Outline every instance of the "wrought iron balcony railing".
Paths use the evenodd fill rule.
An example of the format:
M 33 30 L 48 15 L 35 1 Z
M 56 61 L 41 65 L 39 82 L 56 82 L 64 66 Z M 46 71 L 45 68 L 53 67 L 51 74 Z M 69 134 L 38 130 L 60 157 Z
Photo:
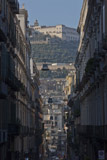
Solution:
M 10 72 L 10 74 L 8 74 L 8 75 L 5 80 L 5 81 L 11 88 L 13 90 L 17 92 L 20 90 L 21 84 L 20 80 L 18 80 L 18 78 L 13 74 L 15 73 Z

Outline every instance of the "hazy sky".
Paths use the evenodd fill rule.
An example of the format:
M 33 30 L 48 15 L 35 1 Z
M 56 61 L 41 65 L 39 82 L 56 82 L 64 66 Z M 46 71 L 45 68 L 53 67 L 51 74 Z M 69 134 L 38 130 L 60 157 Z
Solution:
M 29 18 L 30 24 L 33 24 L 36 19 L 38 19 L 40 25 L 47 25 L 47 26 L 51 25 L 64 24 L 64 25 L 72 27 L 77 28 L 80 16 L 80 13 L 82 5 L 83 0 L 19 0 L 19 1 L 21 7 L 23 3 L 25 4 L 25 8 L 28 10 L 29 14 Z

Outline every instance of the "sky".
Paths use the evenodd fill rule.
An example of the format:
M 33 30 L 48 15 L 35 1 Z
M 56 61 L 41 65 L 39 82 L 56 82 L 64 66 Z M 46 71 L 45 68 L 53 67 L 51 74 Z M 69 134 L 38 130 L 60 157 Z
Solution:
M 50 26 L 61 24 L 68 26 L 68 27 L 77 28 L 79 21 L 81 9 L 83 1 L 84 0 L 19 0 L 20 6 L 21 7 L 24 2 L 25 7 L 28 11 L 29 16 L 29 20 L 30 24 L 33 24 L 36 19 L 38 20 L 39 24 L 39 25 L 43 25 Z

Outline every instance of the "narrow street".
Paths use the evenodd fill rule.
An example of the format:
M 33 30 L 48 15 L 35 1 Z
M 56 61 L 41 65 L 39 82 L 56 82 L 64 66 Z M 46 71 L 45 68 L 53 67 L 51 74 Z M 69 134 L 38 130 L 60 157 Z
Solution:
M 0 160 L 107 160 L 107 0 L 79 0 L 78 2 L 74 0 L 56 0 L 52 1 L 48 0 L 43 1 L 11 0 L 0 0 Z
M 45 130 L 44 138 L 45 152 L 44 156 L 50 159 L 57 159 L 62 158 L 67 155 L 67 131 L 65 123 L 65 110 L 67 107 L 67 106 L 64 102 L 65 95 L 63 91 L 65 84 L 65 79 L 63 78 L 56 78 L 52 79 L 42 79 L 41 82 L 41 89 L 42 97 L 44 102 L 43 109 L 44 130 Z

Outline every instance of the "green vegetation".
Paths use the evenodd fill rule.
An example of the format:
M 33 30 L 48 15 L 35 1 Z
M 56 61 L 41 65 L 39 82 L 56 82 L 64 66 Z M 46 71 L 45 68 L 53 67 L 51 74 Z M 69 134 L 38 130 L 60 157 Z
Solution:
M 32 48 L 32 54 L 34 59 L 36 63 L 39 62 L 43 62 L 60 63 L 71 63 L 75 61 L 76 54 L 78 45 L 78 42 L 76 41 L 66 41 L 59 39 L 61 38 L 55 37 L 53 38 L 49 35 L 45 35 L 41 33 L 35 32 L 34 34 L 30 36 L 31 43 L 32 42 L 33 42 L 31 46 Z M 47 77 L 54 78 L 64 78 L 68 75 L 69 71 L 67 69 L 63 68 L 62 70 L 58 68 L 56 71 L 50 71 L 52 70 L 46 71 L 40 71 L 40 77 L 43 78 L 49 78 Z M 45 41 L 46 43 L 43 42 Z
M 31 41 L 44 41 L 48 39 L 48 43 L 46 44 L 32 44 L 32 54 L 36 62 L 46 62 L 44 61 L 55 63 L 69 63 L 74 62 L 76 55 L 78 44 L 78 42 L 76 41 L 64 41 L 59 38 L 56 37 L 52 38 L 48 35 L 44 35 L 40 33 L 35 33 L 35 34 L 32 38 L 31 36 Z

